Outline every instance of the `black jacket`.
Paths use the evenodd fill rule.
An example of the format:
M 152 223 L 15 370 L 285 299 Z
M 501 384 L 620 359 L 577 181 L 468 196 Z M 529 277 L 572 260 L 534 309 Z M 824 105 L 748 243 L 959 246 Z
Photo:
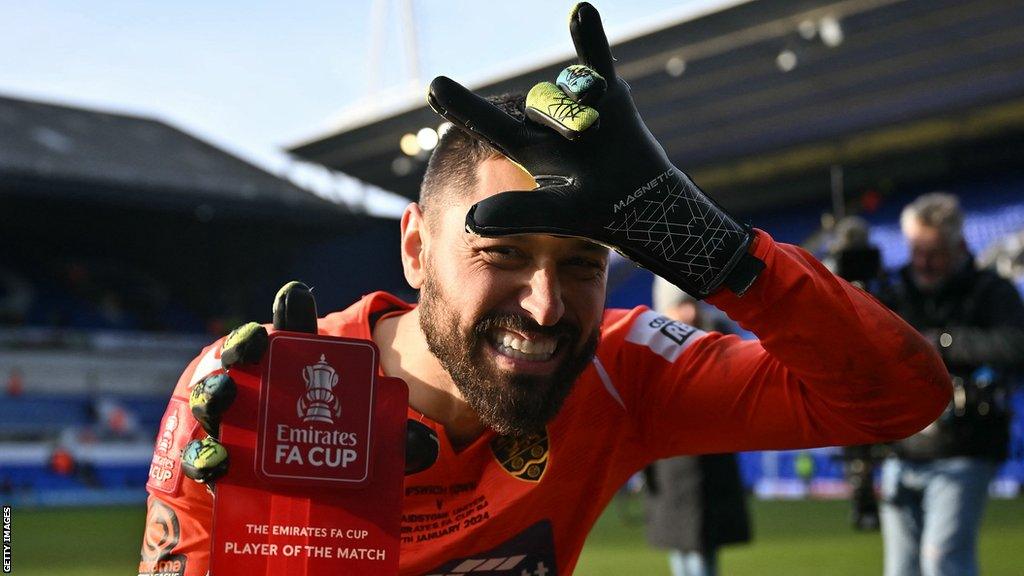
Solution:
M 1024 366 L 1024 304 L 1014 285 L 993 272 L 975 269 L 971 258 L 948 280 L 932 292 L 921 291 L 915 284 L 909 266 L 901 270 L 890 294 L 885 298 L 893 310 L 937 345 L 953 379 L 954 395 L 949 407 L 937 421 L 918 434 L 896 444 L 896 452 L 903 457 L 918 460 L 960 456 L 984 457 L 999 461 L 1005 459 L 1009 440 L 1008 383 L 1016 370 Z
M 645 470 L 648 493 L 646 500 L 648 541 L 655 547 L 691 551 L 705 552 L 725 544 L 750 541 L 750 527 L 744 490 L 734 454 L 717 455 L 685 456 L 656 461 Z

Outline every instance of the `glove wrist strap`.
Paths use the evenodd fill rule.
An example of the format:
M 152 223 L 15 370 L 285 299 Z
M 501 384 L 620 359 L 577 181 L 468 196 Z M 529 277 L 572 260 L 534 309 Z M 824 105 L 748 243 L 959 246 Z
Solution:
M 761 273 L 765 267 L 764 262 L 749 252 L 745 252 L 723 281 L 723 285 L 738 296 L 742 296 L 750 287 Z

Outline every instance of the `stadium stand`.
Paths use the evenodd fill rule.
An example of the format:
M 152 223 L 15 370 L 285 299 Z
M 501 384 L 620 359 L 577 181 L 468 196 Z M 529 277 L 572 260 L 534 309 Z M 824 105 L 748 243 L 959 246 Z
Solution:
M 19 215 L 0 229 L 0 243 L 18 247 L 0 260 L 0 326 L 15 327 L 0 333 L 0 380 L 19 370 L 21 393 L 0 399 L 0 499 L 35 505 L 89 504 L 139 501 L 158 419 L 179 370 L 201 345 L 243 319 L 269 320 L 269 298 L 284 281 L 299 277 L 315 286 L 321 310 L 339 309 L 371 289 L 386 289 L 409 297 L 396 259 L 378 258 L 398 251 L 395 224 L 354 216 L 162 122 L 150 119 L 0 97 L 0 213 Z M 840 16 L 847 40 L 839 47 L 797 37 L 796 25 L 820 17 L 821 1 L 747 2 L 631 37 L 616 46 L 619 68 L 638 94 L 638 104 L 675 161 L 721 201 L 783 242 L 802 243 L 819 232 L 820 215 L 830 211 L 828 174 L 831 164 L 846 167 L 848 199 L 868 189 L 878 190 L 882 205 L 864 214 L 890 268 L 907 260 L 896 221 L 900 207 L 915 194 L 940 187 L 960 194 L 968 211 L 967 240 L 977 253 L 1024 225 L 1024 185 L 1018 168 L 1024 156 L 1024 73 L 1018 8 L 1009 3 L 947 0 L 847 3 Z M 415 199 L 427 154 L 413 158 L 414 170 L 394 171 L 401 135 L 438 122 L 419 97 L 408 109 L 384 118 L 362 118 L 348 129 L 293 147 L 294 153 Z M 766 452 L 740 455 L 746 483 L 763 495 L 800 495 L 806 489 L 796 471 L 797 452 Z M 138 423 L 137 441 L 100 440 L 97 403 L 106 400 L 124 408 Z M 566 63 L 563 58 L 474 88 L 497 94 L 553 78 Z M 1001 471 L 1000 482 L 1024 483 L 1024 396 L 1017 394 L 1011 459 Z M 608 296 L 611 307 L 649 303 L 650 275 L 638 271 Z M 832 493 L 842 475 L 833 449 L 810 451 L 819 493 Z M 783 74 L 773 64 L 781 46 L 797 46 L 801 65 Z M 51 460 L 62 436 L 75 463 L 71 474 L 54 471 Z M 667 56 L 686 56 L 684 77 L 665 73 Z M 125 340 L 140 345 L 129 358 L 116 352 Z M 179 347 L 172 341 L 180 334 L 201 335 Z
M 157 427 L 170 392 L 185 365 L 204 346 L 243 320 L 269 321 L 271 296 L 286 280 L 316 276 L 334 284 L 324 295 L 351 300 L 359 297 L 373 278 L 321 272 L 331 257 L 345 258 L 348 253 L 371 254 L 393 222 L 354 217 L 349 209 L 321 199 L 159 120 L 0 96 L 0 243 L 9 247 L 0 258 L 0 500 L 33 505 L 77 505 L 141 501 Z

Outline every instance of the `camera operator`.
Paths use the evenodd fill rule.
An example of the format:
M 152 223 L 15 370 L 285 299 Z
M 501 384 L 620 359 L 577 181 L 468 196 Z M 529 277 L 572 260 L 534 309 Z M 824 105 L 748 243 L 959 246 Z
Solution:
M 957 197 L 946 193 L 931 193 L 918 197 L 901 213 L 901 228 L 910 250 L 910 263 L 901 270 L 887 299 L 891 308 L 930 340 L 941 353 L 954 384 L 954 398 L 939 419 L 920 432 L 895 444 L 895 455 L 883 464 L 881 522 L 885 544 L 885 576 L 944 575 L 968 576 L 977 574 L 976 541 L 989 484 L 1002 460 L 1006 459 L 1009 436 L 1007 393 L 1008 371 L 1024 366 L 1024 303 L 1013 285 L 989 270 L 978 270 L 963 238 L 963 216 Z
M 833 240 L 825 264 L 837 275 L 863 288 L 884 301 L 890 298 L 891 287 L 886 278 L 881 262 L 880 250 L 869 241 L 869 224 L 858 216 L 849 216 L 837 221 L 832 232 Z M 883 444 L 869 444 L 843 447 L 842 456 L 845 476 L 851 487 L 851 523 L 855 529 L 867 531 L 877 530 L 880 524 L 878 504 L 874 488 L 874 476 L 877 465 L 888 453 L 888 446 Z

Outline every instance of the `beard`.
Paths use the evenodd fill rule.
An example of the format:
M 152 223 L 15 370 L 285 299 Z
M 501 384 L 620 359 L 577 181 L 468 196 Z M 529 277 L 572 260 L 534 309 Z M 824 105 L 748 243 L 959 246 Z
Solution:
M 581 330 L 563 319 L 553 326 L 542 326 L 522 315 L 505 312 L 490 312 L 477 319 L 468 331 L 461 329 L 459 316 L 444 295 L 436 279 L 428 267 L 420 297 L 420 326 L 430 350 L 449 374 L 468 405 L 477 413 L 483 423 L 502 435 L 522 437 L 543 432 L 545 425 L 557 414 L 578 377 L 593 358 L 599 339 L 599 332 L 596 328 L 581 345 Z M 495 330 L 500 328 L 516 332 L 558 338 L 556 353 L 564 357 L 549 375 L 519 374 L 498 368 L 488 356 L 494 351 L 491 343 Z

